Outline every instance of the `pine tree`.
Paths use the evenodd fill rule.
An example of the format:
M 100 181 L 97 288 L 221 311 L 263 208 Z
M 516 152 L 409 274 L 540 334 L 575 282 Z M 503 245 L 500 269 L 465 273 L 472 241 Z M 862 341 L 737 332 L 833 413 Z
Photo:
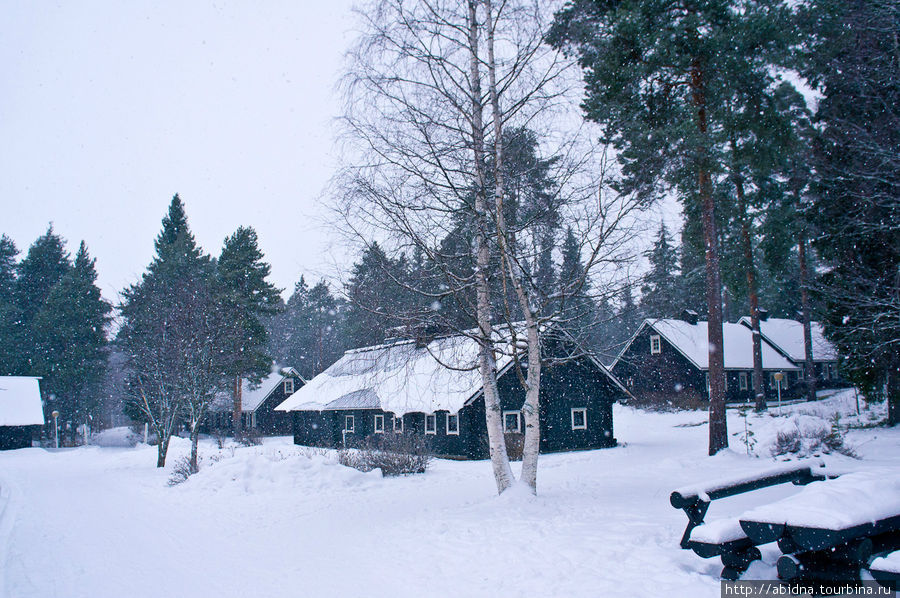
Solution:
M 263 261 L 263 255 L 258 246 L 257 234 L 253 228 L 239 227 L 225 242 L 217 264 L 217 277 L 219 297 L 219 307 L 223 312 L 225 326 L 221 349 L 227 360 L 224 374 L 234 380 L 233 423 L 235 437 L 241 436 L 241 395 L 242 379 L 247 378 L 257 382 L 272 370 L 272 358 L 266 351 L 268 333 L 263 322 L 264 317 L 272 315 L 279 305 L 279 290 L 266 280 L 272 267 Z
M 650 269 L 644 277 L 641 292 L 640 311 L 648 317 L 653 318 L 660 318 L 673 317 L 679 314 L 681 310 L 678 299 L 678 265 L 679 261 L 677 249 L 670 242 L 668 231 L 664 223 L 661 223 L 653 248 L 645 253 L 650 263 Z
M 587 117 L 606 126 L 609 140 L 618 148 L 624 176 L 622 191 L 636 193 L 650 202 L 660 195 L 660 180 L 678 189 L 683 203 L 694 206 L 702 224 L 706 263 L 706 290 L 709 339 L 710 414 L 709 451 L 712 455 L 728 446 L 725 411 L 721 284 L 718 222 L 714 177 L 727 167 L 724 149 L 728 141 L 728 113 L 735 108 L 735 80 L 757 79 L 763 87 L 768 86 L 776 53 L 785 44 L 782 33 L 786 15 L 780 5 L 769 2 L 720 0 L 686 5 L 643 0 L 616 3 L 575 0 L 558 13 L 549 40 L 558 47 L 575 49 L 584 70 L 587 92 L 584 106 Z
M 811 37 L 802 71 L 807 78 L 824 92 L 816 116 L 818 133 L 813 160 L 816 176 L 813 200 L 806 217 L 820 229 L 813 243 L 823 258 L 828 271 L 819 280 L 818 293 L 824 302 L 824 330 L 844 357 L 843 371 L 872 397 L 885 397 L 888 401 L 889 425 L 900 423 L 900 265 L 900 55 L 897 48 L 900 17 L 895 0 L 813 0 L 806 9 L 806 28 Z
M 16 300 L 16 265 L 15 261 L 18 251 L 13 241 L 4 234 L 0 238 L 0 375 L 21 375 L 27 373 L 27 363 L 23 354 L 24 338 L 24 329 L 21 311 Z
M 98 386 L 103 376 L 106 362 L 106 328 L 109 322 L 111 307 L 102 297 L 96 282 L 95 260 L 89 255 L 85 244 L 82 240 L 73 265 L 53 287 L 40 309 L 31 322 L 32 336 L 34 340 L 33 373 L 43 377 L 42 389 L 55 399 L 49 405 L 61 413 L 61 421 L 73 424 L 72 429 L 79 425 L 90 427 L 90 422 L 98 413 Z
M 559 318 L 564 328 L 580 341 L 585 341 L 591 334 L 592 328 L 598 325 L 598 318 L 597 307 L 590 295 L 590 290 L 591 281 L 587 278 L 581 255 L 581 246 L 578 242 L 571 227 L 568 227 L 562 246 L 562 260 L 560 266 L 558 296 L 564 298 L 558 309 L 559 313 Z

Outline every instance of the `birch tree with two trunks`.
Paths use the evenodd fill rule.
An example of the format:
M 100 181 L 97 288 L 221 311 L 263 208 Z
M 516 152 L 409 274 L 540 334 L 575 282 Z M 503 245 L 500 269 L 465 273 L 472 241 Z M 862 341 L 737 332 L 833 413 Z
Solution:
M 552 7 L 539 2 L 474 0 L 464 2 L 382 0 L 363 7 L 363 34 L 350 54 L 345 83 L 346 166 L 337 179 L 341 195 L 336 206 L 344 231 L 366 246 L 374 239 L 395 251 L 418 253 L 428 266 L 421 276 L 399 282 L 422 299 L 415 308 L 401 315 L 410 327 L 441 329 L 470 335 L 479 345 L 477 368 L 482 379 L 490 457 L 499 494 L 516 483 L 507 454 L 497 386 L 497 356 L 502 351 L 511 351 L 524 391 L 525 446 L 520 482 L 536 493 L 540 427 L 538 422 L 541 372 L 548 362 L 541 354 L 542 339 L 572 315 L 569 299 L 590 286 L 611 296 L 617 291 L 587 281 L 603 268 L 612 277 L 628 256 L 633 211 L 639 206 L 632 196 L 615 193 L 607 187 L 608 163 L 602 150 L 585 140 L 586 130 L 576 122 L 578 77 L 564 57 L 542 43 Z M 504 165 L 506 130 L 531 130 L 539 154 L 553 156 L 547 176 L 551 200 L 525 218 L 517 211 Z M 548 292 L 536 274 L 546 245 L 546 221 L 551 215 L 570 226 L 584 261 L 582 276 Z

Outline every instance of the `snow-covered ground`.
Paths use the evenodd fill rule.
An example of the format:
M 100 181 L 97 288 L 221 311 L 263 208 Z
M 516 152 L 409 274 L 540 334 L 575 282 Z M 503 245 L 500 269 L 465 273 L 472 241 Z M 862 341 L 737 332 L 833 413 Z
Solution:
M 0 596 L 14 598 L 209 596 L 223 597 L 434 596 L 718 596 L 721 564 L 677 547 L 687 519 L 668 502 L 670 491 L 683 485 L 770 469 L 776 461 L 768 453 L 778 430 L 811 430 L 841 412 L 839 426 L 864 423 L 884 416 L 877 408 L 857 418 L 853 390 L 816 403 L 785 406 L 781 417 L 729 412 L 730 450 L 707 458 L 707 428 L 703 412 L 650 413 L 617 406 L 614 416 L 619 448 L 542 456 L 537 499 L 515 493 L 496 498 L 489 463 L 436 460 L 425 475 L 383 479 L 378 472 L 363 474 L 336 464 L 330 454 L 294 447 L 288 438 L 268 439 L 263 446 L 217 449 L 211 441 L 202 447 L 203 470 L 179 486 L 167 486 L 173 464 L 190 449 L 186 441 L 173 442 L 166 471 L 155 469 L 155 447 L 91 447 L 54 451 L 30 449 L 0 453 Z M 900 466 L 900 429 L 851 429 L 845 437 L 860 459 L 832 453 L 821 456 L 827 465 L 846 471 Z M 785 497 L 798 489 L 787 485 L 713 503 L 707 519 L 737 514 L 763 501 Z M 774 578 L 775 547 L 745 574 L 746 578 Z

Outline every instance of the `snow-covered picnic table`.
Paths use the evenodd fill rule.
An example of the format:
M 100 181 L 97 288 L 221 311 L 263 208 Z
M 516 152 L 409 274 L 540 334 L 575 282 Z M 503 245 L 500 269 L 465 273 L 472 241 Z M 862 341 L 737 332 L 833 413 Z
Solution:
M 827 480 L 823 470 L 797 465 L 759 473 L 756 477 L 720 481 L 680 489 L 672 493 L 671 503 L 688 514 L 689 522 L 682 544 L 704 558 L 720 555 L 724 566 L 722 578 L 735 578 L 745 570 L 753 560 L 760 558 L 759 545 L 775 542 L 784 554 L 777 563 L 781 579 L 818 578 L 825 575 L 858 576 L 859 568 L 867 566 L 872 555 L 900 548 L 900 470 L 884 470 L 850 473 Z M 782 483 L 808 484 L 798 493 L 772 503 L 758 506 L 738 516 L 705 523 L 703 518 L 711 500 Z

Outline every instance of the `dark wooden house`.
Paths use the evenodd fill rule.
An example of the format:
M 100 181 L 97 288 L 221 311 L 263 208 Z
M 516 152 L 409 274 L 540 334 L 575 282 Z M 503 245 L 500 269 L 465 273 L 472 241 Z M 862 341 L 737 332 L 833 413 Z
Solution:
M 635 397 L 646 403 L 675 406 L 694 406 L 708 399 L 708 339 L 707 322 L 697 320 L 694 312 L 688 312 L 680 319 L 648 319 L 644 321 L 611 366 L 612 372 Z M 724 362 L 726 374 L 726 402 L 748 402 L 752 400 L 753 378 L 752 338 L 750 329 L 740 324 L 727 323 L 723 325 L 724 345 Z M 763 340 L 762 355 L 766 396 L 775 399 L 780 384 L 783 398 L 791 398 L 796 395 L 800 369 Z M 776 381 L 776 373 L 782 373 L 781 383 Z
M 294 367 L 287 367 L 268 375 L 258 384 L 252 384 L 247 379 L 243 381 L 241 394 L 242 416 L 242 429 L 251 430 L 261 435 L 287 435 L 292 433 L 291 415 L 274 409 L 306 383 Z M 233 406 L 233 396 L 229 393 L 222 393 L 214 403 L 210 415 L 208 429 L 213 430 L 217 429 L 228 430 L 232 428 Z
M 763 312 L 760 319 L 760 330 L 762 339 L 768 343 L 777 351 L 801 369 L 805 369 L 805 342 L 802 323 L 794 320 L 767 317 Z M 838 353 L 833 344 L 825 338 L 821 324 L 817 322 L 811 322 L 811 345 L 817 388 L 832 388 L 848 386 L 847 382 L 840 376 L 838 368 Z M 746 327 L 751 328 L 750 317 L 744 316 L 738 322 Z
M 426 342 L 401 341 L 346 352 L 336 363 L 314 378 L 277 409 L 293 414 L 295 444 L 334 447 L 353 444 L 372 435 L 399 433 L 423 435 L 430 450 L 436 455 L 477 459 L 489 456 L 481 378 L 477 367 L 477 344 L 466 335 L 443 336 Z M 629 394 L 600 362 L 586 354 L 543 369 L 541 381 L 541 452 L 549 452 L 614 447 L 612 404 Z M 508 355 L 498 358 L 498 386 L 507 446 L 516 446 L 524 437 L 523 405 L 525 396 L 512 359 Z M 571 354 L 567 339 L 548 342 L 543 355 Z
M 0 450 L 7 450 L 31 447 L 33 439 L 39 436 L 41 428 L 45 422 L 39 384 L 40 379 L 36 377 L 0 376 Z

